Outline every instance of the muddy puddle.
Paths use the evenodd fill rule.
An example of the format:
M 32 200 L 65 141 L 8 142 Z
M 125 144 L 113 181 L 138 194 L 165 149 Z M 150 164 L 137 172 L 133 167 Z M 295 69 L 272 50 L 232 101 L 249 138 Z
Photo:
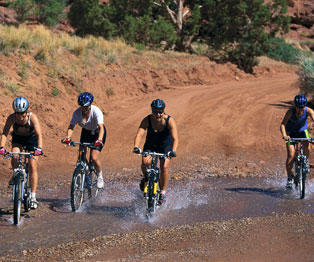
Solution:
M 34 248 L 56 246 L 61 243 L 85 239 L 89 239 L 110 234 L 118 234 L 122 232 L 141 231 L 164 227 L 210 221 L 235 219 L 247 217 L 256 217 L 271 216 L 277 214 L 300 212 L 314 214 L 314 181 L 307 181 L 307 193 L 304 200 L 299 200 L 295 191 L 285 191 L 285 179 L 258 179 L 254 178 L 236 179 L 209 178 L 201 181 L 170 181 L 166 203 L 161 206 L 151 220 L 147 221 L 144 215 L 143 199 L 137 183 L 132 183 L 127 185 L 115 184 L 107 184 L 105 188 L 94 201 L 86 201 L 78 212 L 72 213 L 70 205 L 69 188 L 65 187 L 38 192 L 38 199 L 41 205 L 39 210 L 32 211 L 23 216 L 21 224 L 17 226 L 13 226 L 12 211 L 12 204 L 9 199 L 0 199 L 0 247 L 1 255 L 19 253 L 27 249 Z

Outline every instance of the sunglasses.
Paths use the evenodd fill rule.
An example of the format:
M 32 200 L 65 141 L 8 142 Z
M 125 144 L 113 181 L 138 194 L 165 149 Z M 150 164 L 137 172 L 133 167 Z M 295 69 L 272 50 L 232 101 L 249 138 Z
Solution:
M 19 115 L 23 115 L 27 113 L 28 112 L 14 112 Z
M 165 112 L 163 111 L 152 111 L 152 113 L 157 115 L 158 114 L 163 114 Z

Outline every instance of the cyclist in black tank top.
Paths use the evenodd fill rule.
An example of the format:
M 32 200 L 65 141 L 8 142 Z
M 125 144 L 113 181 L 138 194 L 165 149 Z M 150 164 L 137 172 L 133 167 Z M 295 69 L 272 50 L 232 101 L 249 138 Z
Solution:
M 151 105 L 152 113 L 144 118 L 141 123 L 138 129 L 134 142 L 134 146 L 133 153 L 141 153 L 140 144 L 141 140 L 147 132 L 146 138 L 143 150 L 146 151 L 150 150 L 155 152 L 167 154 L 168 158 L 160 160 L 161 173 L 160 180 L 160 190 L 161 188 L 159 203 L 160 205 L 165 199 L 165 194 L 168 183 L 169 174 L 168 173 L 168 169 L 170 162 L 171 157 L 175 157 L 178 144 L 178 137 L 176 124 L 173 118 L 164 112 L 165 104 L 163 100 L 155 99 Z M 145 173 L 146 166 L 151 164 L 151 157 L 143 157 L 141 166 L 143 174 Z M 140 183 L 141 191 L 144 183 L 144 177 Z
M 12 137 L 12 152 L 19 152 L 23 151 L 23 147 L 25 147 L 30 151 L 34 151 L 35 156 L 33 157 L 36 159 L 29 159 L 30 167 L 30 175 L 31 197 L 31 208 L 36 209 L 38 205 L 36 198 L 36 194 L 38 182 L 38 175 L 37 168 L 38 156 L 42 154 L 42 137 L 41 128 L 37 116 L 33 113 L 28 111 L 29 104 L 27 99 L 24 97 L 17 97 L 13 102 L 13 108 L 15 112 L 8 117 L 5 124 L 1 137 L 0 154 L 5 154 L 6 150 L 5 151 L 6 140 L 11 128 L 13 128 Z M 12 157 L 12 166 L 14 169 L 17 165 L 17 160 Z

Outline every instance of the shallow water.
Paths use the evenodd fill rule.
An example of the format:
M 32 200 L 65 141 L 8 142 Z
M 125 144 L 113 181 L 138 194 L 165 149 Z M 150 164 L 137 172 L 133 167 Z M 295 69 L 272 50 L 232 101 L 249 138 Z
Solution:
M 157 228 L 211 221 L 234 219 L 248 217 L 262 217 L 276 214 L 300 212 L 314 214 L 314 181 L 307 181 L 307 190 L 305 199 L 299 200 L 296 191 L 285 191 L 285 178 L 277 178 L 271 179 L 263 179 L 249 178 L 241 179 L 209 178 L 205 180 L 185 182 L 181 181 L 170 181 L 167 196 L 167 200 L 157 211 L 149 221 L 145 218 L 142 194 L 138 188 L 138 184 L 130 184 L 126 185 L 116 184 L 106 185 L 105 189 L 100 193 L 95 201 L 86 201 L 78 212 L 72 213 L 70 205 L 69 192 L 68 188 L 52 190 L 48 192 L 38 192 L 38 199 L 47 210 L 38 216 L 33 216 L 32 211 L 23 217 L 21 224 L 17 226 L 13 226 L 12 214 L 5 212 L 0 213 L 0 245 L 1 255 L 21 252 L 26 249 L 35 248 L 42 246 L 54 246 L 58 244 L 81 239 L 91 239 L 95 237 L 116 233 L 147 230 Z M 0 207 L 7 204 L 7 200 L 0 200 Z

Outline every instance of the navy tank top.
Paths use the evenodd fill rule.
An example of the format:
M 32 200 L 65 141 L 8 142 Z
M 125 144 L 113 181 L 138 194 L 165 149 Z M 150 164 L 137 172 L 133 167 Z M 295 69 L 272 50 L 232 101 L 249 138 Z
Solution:
M 307 107 L 305 107 L 302 116 L 299 118 L 296 117 L 296 110 L 294 107 L 292 110 L 292 117 L 289 119 L 287 124 L 286 127 L 287 132 L 296 133 L 302 132 L 306 130 L 308 125 L 307 118 Z

